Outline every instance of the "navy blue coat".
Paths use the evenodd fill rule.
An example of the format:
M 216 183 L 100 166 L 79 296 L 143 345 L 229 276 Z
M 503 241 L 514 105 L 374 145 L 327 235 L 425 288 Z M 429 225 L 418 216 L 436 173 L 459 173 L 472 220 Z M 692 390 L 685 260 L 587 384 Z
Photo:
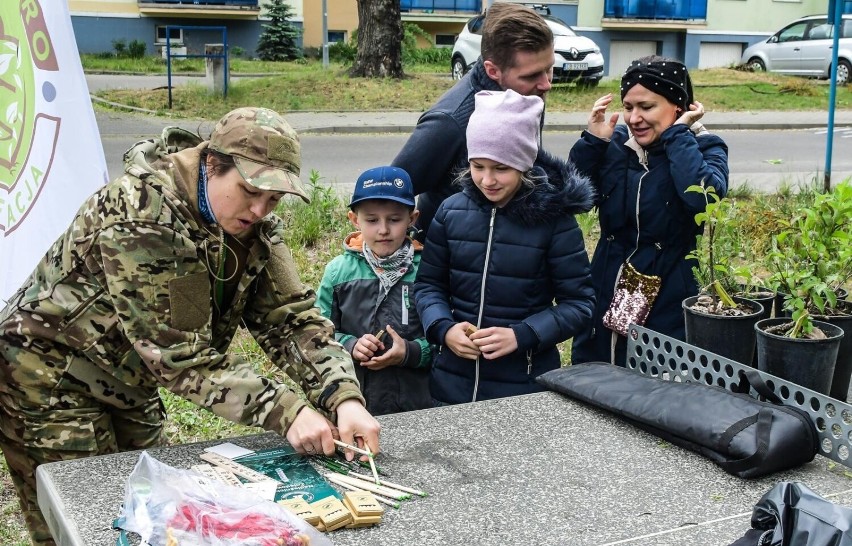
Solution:
M 642 273 L 660 276 L 663 284 L 644 326 L 683 341 L 685 334 L 682 300 L 697 293 L 699 288 L 692 272 L 694 261 L 685 258 L 696 247 L 696 238 L 704 229 L 694 223 L 694 215 L 705 208 L 704 196 L 697 193 L 685 193 L 686 187 L 702 183 L 713 186 L 720 197 L 724 197 L 728 187 L 728 149 L 720 137 L 707 133 L 696 136 L 685 124 L 676 124 L 665 130 L 658 141 L 646 149 L 648 170 L 641 164 L 638 152 L 625 145 L 629 137 L 626 126 L 617 126 L 609 143 L 584 131 L 581 138 L 573 147 L 569 156 L 581 173 L 590 177 L 598 193 L 596 204 L 599 211 L 601 235 L 592 260 L 592 275 L 595 284 L 596 302 L 593 328 L 574 338 L 571 362 L 611 361 L 612 331 L 603 326 L 602 318 L 612 300 L 618 269 L 636 247 L 637 227 L 637 200 L 640 179 L 642 180 L 638 214 L 641 231 L 638 249 L 629 261 Z
M 455 323 L 467 321 L 481 328 L 496 326 L 513 328 L 519 348 L 513 353 L 494 360 L 461 358 L 443 346 L 433 362 L 430 387 L 432 397 L 440 402 L 452 404 L 537 392 L 542 388 L 534 382 L 535 376 L 561 366 L 556 344 L 589 328 L 594 304 L 593 288 L 589 273 L 589 262 L 581 231 L 573 215 L 590 210 L 594 196 L 588 180 L 578 176 L 567 163 L 541 152 L 532 173 L 538 176 L 534 189 L 522 188 L 506 206 L 498 209 L 482 195 L 469 177 L 462 181 L 463 191 L 448 198 L 438 209 L 429 230 L 414 288 L 416 306 L 430 342 L 442 346 L 447 332 Z

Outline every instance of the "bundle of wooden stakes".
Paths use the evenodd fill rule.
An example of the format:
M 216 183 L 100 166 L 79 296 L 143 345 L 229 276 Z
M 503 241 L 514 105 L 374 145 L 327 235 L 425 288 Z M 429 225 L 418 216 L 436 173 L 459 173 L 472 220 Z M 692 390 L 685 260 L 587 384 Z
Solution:
M 399 509 L 399 501 L 411 499 L 413 494 L 424 498 L 428 494 L 419 490 L 394 483 L 382 478 L 373 460 L 374 455 L 367 445 L 364 449 L 335 440 L 337 445 L 368 457 L 372 476 L 367 475 L 356 472 L 346 465 L 329 458 L 320 456 L 315 460 L 333 472 L 322 474 L 327 480 L 349 491 L 365 491 L 373 493 L 376 500 Z

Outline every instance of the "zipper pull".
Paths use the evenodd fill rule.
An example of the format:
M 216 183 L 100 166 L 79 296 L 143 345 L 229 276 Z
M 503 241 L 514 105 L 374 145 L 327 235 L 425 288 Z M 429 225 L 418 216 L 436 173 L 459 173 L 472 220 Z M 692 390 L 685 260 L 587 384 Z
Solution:
M 527 375 L 531 375 L 532 369 L 532 353 L 531 351 L 527 351 L 526 355 L 528 363 L 527 371 Z
M 402 294 L 401 317 L 401 324 L 406 326 L 409 325 L 409 310 L 410 306 L 409 289 L 409 285 L 402 285 Z

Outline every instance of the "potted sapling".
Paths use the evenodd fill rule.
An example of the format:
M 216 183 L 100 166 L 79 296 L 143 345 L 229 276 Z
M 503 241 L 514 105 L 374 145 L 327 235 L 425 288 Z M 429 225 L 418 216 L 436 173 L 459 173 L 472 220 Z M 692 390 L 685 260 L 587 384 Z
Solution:
M 719 355 L 744 364 L 752 365 L 755 343 L 754 325 L 763 311 L 762 304 L 730 293 L 736 284 L 731 258 L 737 252 L 724 246 L 731 238 L 720 237 L 730 217 L 733 205 L 728 201 L 721 199 L 713 187 L 702 184 L 690 186 L 686 191 L 703 194 L 706 205 L 705 210 L 695 215 L 695 222 L 699 225 L 704 225 L 704 233 L 698 236 L 696 249 L 686 257 L 695 261 L 693 272 L 699 286 L 703 287 L 699 295 L 684 299 L 683 304 L 686 333 L 686 342 Z
M 786 224 L 782 232 L 773 237 L 773 247 L 769 257 L 773 280 L 778 285 L 778 291 L 785 294 L 783 308 L 786 316 L 762 320 L 756 325 L 758 362 L 759 369 L 840 400 L 846 400 L 852 368 L 852 305 L 838 298 L 838 292 L 852 279 L 852 186 L 847 180 L 830 192 L 817 195 L 812 206 L 805 207 Z

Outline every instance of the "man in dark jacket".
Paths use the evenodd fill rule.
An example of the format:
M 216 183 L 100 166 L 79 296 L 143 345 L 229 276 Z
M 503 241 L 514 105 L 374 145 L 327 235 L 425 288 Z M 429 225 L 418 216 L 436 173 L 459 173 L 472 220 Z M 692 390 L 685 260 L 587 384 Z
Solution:
M 440 203 L 458 190 L 453 183 L 459 171 L 467 166 L 467 151 L 465 133 L 470 116 L 474 109 L 474 95 L 481 90 L 498 91 L 509 89 L 523 95 L 537 95 L 543 98 L 551 86 L 555 56 L 553 34 L 543 18 L 530 8 L 513 3 L 499 3 L 490 7 L 484 21 L 480 58 L 468 74 L 438 100 L 432 108 L 421 116 L 413 133 L 392 164 L 405 170 L 411 176 L 420 216 L 415 226 L 419 232 L 416 239 L 425 241 L 427 230 Z

